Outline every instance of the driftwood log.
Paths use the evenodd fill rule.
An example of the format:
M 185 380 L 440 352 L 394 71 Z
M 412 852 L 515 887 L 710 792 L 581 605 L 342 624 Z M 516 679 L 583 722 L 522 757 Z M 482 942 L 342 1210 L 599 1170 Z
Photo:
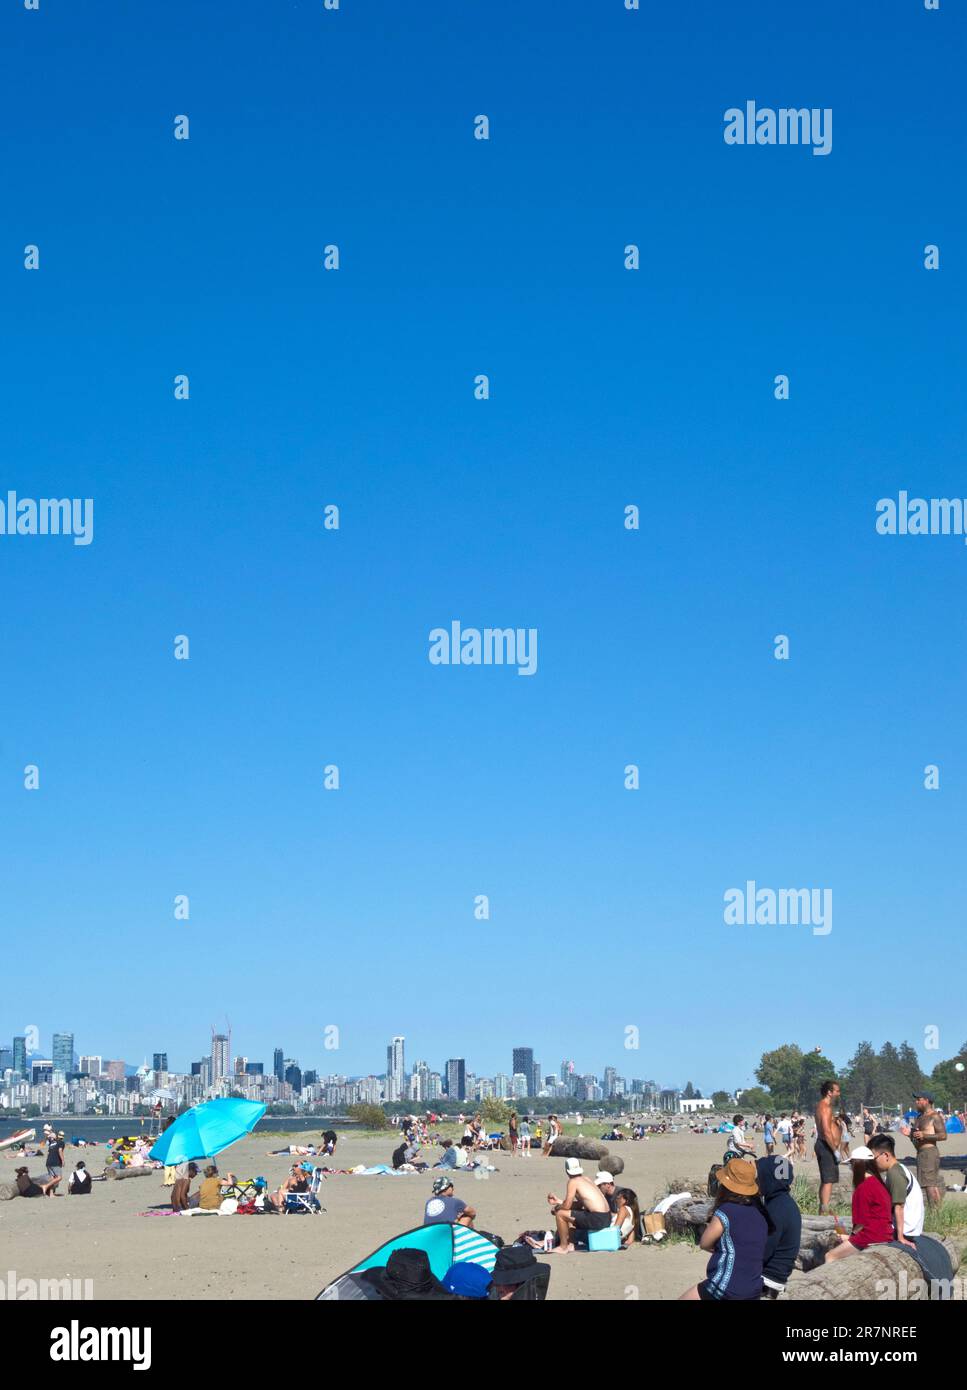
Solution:
M 837 1243 L 835 1231 L 836 1216 L 831 1215 L 803 1215 L 799 1253 L 794 1266 L 800 1270 L 810 1270 L 823 1262 L 827 1250 Z M 665 1215 L 665 1224 L 668 1231 L 677 1234 L 692 1234 L 697 1242 L 709 1219 L 712 1203 L 707 1199 L 692 1199 L 673 1205 Z M 852 1229 L 850 1220 L 842 1220 L 842 1225 L 848 1234 Z
M 109 1180 L 121 1180 L 126 1178 L 153 1175 L 163 1171 L 162 1169 L 146 1166 L 121 1167 L 105 1166 L 102 1176 Z
M 5 1181 L 0 1183 L 0 1201 L 4 1201 L 11 1200 L 20 1194 L 15 1181 Z M 38 1176 L 31 1176 L 30 1181 L 38 1185 L 49 1180 L 50 1175 L 46 1172 L 42 1177 Z
M 624 1171 L 624 1160 L 610 1152 L 604 1144 L 599 1141 L 585 1138 L 559 1138 L 553 1145 L 550 1152 L 551 1156 L 559 1158 L 573 1157 L 582 1160 L 597 1162 L 598 1167 L 606 1170 L 617 1176 Z
M 820 1266 L 807 1273 L 793 1274 L 780 1298 L 795 1301 L 924 1301 L 930 1297 L 930 1288 L 917 1261 L 903 1250 L 891 1246 L 877 1245 L 843 1260 Z M 953 1269 L 957 1271 L 965 1246 L 963 1241 L 947 1238 L 941 1241 L 951 1258 Z

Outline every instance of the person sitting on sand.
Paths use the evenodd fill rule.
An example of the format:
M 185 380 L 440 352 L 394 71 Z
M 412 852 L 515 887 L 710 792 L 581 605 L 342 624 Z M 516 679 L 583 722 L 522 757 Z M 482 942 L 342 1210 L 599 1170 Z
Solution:
M 432 1194 L 425 1204 L 423 1224 L 454 1223 L 468 1227 L 472 1227 L 477 1211 L 454 1194 L 453 1181 L 447 1176 L 440 1176 L 433 1181 Z
M 170 1202 L 173 1210 L 187 1210 L 191 1204 L 189 1197 L 190 1185 L 193 1178 L 197 1175 L 198 1169 L 196 1164 L 192 1162 L 176 1165 L 176 1172 L 175 1181 L 172 1188 Z
M 284 1210 L 287 1194 L 292 1193 L 304 1193 L 309 1191 L 310 1184 L 308 1176 L 303 1168 L 299 1165 L 293 1164 L 288 1175 L 281 1183 L 277 1194 L 268 1194 L 266 1198 L 267 1204 L 279 1211 Z
M 716 1173 L 719 1189 L 713 1202 L 710 1218 L 700 1238 L 700 1247 L 711 1254 L 704 1280 L 681 1295 L 680 1301 L 752 1301 L 761 1299 L 764 1255 L 769 1225 L 760 1202 L 756 1165 L 748 1160 L 732 1158 Z
M 626 1188 L 614 1188 L 614 1210 L 612 1224 L 618 1228 L 622 1246 L 628 1248 L 641 1238 L 641 1219 L 637 1196 L 633 1190 Z
M 204 1177 L 199 1189 L 198 1203 L 199 1209 L 216 1210 L 220 1207 L 222 1199 L 221 1184 L 216 1165 L 210 1164 L 204 1170 Z
M 569 1158 L 564 1162 L 567 1187 L 563 1201 L 551 1192 L 547 1198 L 556 1221 L 559 1244 L 553 1253 L 567 1254 L 575 1249 L 572 1239 L 573 1231 L 598 1231 L 611 1225 L 612 1214 L 608 1200 L 597 1185 L 587 1178 L 579 1161 L 575 1158 Z
M 437 1163 L 433 1165 L 435 1168 L 452 1169 L 457 1166 L 457 1151 L 451 1140 L 442 1140 L 442 1146 L 443 1152 Z
M 78 1160 L 70 1176 L 68 1184 L 68 1195 L 89 1195 L 91 1191 L 91 1177 L 83 1160 Z
M 47 1196 L 47 1190 L 52 1184 L 51 1180 L 38 1183 L 31 1178 L 27 1167 L 18 1167 L 15 1171 L 15 1183 L 20 1196 L 28 1197 Z
M 331 1156 L 335 1153 L 337 1141 L 337 1136 L 336 1132 L 330 1129 L 322 1133 L 321 1139 L 322 1141 L 319 1151 L 320 1155 Z
M 839 1234 L 839 1244 L 826 1253 L 824 1262 L 834 1262 L 876 1244 L 885 1244 L 894 1240 L 893 1212 L 890 1193 L 880 1178 L 873 1151 L 865 1145 L 855 1148 L 849 1155 L 853 1176 L 852 1212 L 853 1231 L 851 1235 Z
M 476 1166 L 471 1156 L 472 1152 L 471 1140 L 463 1139 L 460 1144 L 456 1149 L 456 1158 L 453 1166 L 458 1169 L 471 1169 Z

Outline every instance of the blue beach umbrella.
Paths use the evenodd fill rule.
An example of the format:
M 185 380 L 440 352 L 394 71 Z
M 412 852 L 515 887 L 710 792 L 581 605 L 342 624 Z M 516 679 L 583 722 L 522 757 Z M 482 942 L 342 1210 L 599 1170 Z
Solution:
M 150 1151 L 150 1158 L 170 1166 L 196 1159 L 211 1158 L 250 1132 L 266 1110 L 265 1104 L 233 1098 L 225 1098 L 209 1101 L 194 1107 L 178 1118 L 160 1137 Z

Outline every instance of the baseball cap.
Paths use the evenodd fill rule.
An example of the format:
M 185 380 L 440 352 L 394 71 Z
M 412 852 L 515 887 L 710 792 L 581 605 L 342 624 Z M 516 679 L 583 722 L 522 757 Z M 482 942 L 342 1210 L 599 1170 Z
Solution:
M 609 1171 L 601 1170 L 596 1173 L 594 1181 L 596 1185 L 599 1185 L 616 1182 L 614 1177 Z
M 921 1098 L 927 1100 L 930 1105 L 934 1104 L 934 1099 L 932 1095 L 925 1091 L 917 1091 L 913 1093 L 913 1099 L 919 1099 Z
M 580 1161 L 576 1158 L 570 1157 L 565 1160 L 565 1169 L 567 1176 L 572 1177 L 583 1175 L 584 1171 Z
M 492 1281 L 489 1273 L 483 1266 L 467 1261 L 452 1265 L 442 1280 L 444 1288 L 450 1293 L 472 1299 L 482 1299 L 486 1297 Z
M 867 1161 L 876 1158 L 874 1153 L 867 1145 L 863 1145 L 856 1148 L 849 1153 L 849 1161 Z

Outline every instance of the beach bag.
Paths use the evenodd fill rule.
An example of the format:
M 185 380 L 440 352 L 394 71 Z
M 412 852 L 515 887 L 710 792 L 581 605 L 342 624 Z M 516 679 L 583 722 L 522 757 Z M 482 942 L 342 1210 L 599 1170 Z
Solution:
M 655 1212 L 644 1214 L 642 1218 L 645 1233 L 649 1235 L 654 1235 L 658 1233 L 664 1233 L 666 1229 L 665 1217 L 663 1213 Z
M 588 1252 L 603 1251 L 613 1252 L 621 1249 L 621 1238 L 619 1229 L 615 1226 L 610 1226 L 600 1230 L 588 1232 Z

